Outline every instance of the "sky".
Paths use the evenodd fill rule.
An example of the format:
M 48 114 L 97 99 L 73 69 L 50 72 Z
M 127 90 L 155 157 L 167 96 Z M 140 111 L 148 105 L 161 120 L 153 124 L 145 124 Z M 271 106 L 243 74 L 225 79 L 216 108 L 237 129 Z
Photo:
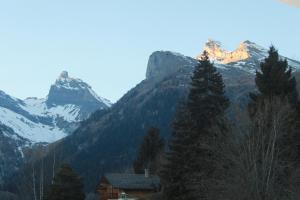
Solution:
M 300 28 L 299 24 L 300 14 L 300 0 L 184 0 L 125 0 L 50 0 L 12 0 L 6 1 L 0 0 L 0 89 L 13 96 L 22 99 L 29 97 L 46 97 L 50 87 L 63 70 L 69 71 L 70 76 L 80 78 L 92 86 L 96 93 L 115 102 L 138 83 L 145 78 L 148 58 L 152 52 L 159 50 L 169 50 L 193 57 L 202 52 L 204 44 L 209 37 L 222 42 L 225 48 L 232 51 L 242 41 L 249 40 L 266 47 L 274 44 L 282 55 L 300 60 Z

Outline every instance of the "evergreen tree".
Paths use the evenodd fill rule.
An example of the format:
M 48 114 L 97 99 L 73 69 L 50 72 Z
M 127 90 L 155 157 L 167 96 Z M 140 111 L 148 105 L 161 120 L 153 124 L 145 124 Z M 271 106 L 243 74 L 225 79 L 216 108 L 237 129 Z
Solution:
M 157 174 L 158 171 L 160 166 L 160 158 L 164 151 L 165 146 L 165 142 L 163 138 L 161 138 L 160 134 L 160 130 L 157 128 L 151 127 L 148 131 L 139 149 L 137 159 L 135 160 L 133 165 L 135 173 L 140 174 L 144 173 L 144 169 L 148 169 L 151 174 Z
M 279 99 L 284 104 L 288 103 L 291 108 L 289 112 L 289 124 L 287 124 L 288 129 L 287 134 L 289 135 L 284 135 L 280 143 L 283 145 L 289 145 L 290 149 L 288 153 L 286 153 L 290 155 L 287 157 L 296 156 L 297 146 L 300 153 L 300 146 L 296 143 L 300 144 L 299 137 L 300 133 L 299 132 L 300 123 L 299 120 L 300 116 L 298 100 L 298 94 L 296 85 L 296 79 L 292 75 L 292 71 L 288 64 L 287 60 L 282 60 L 274 46 L 271 46 L 269 50 L 269 54 L 267 58 L 261 63 L 260 67 L 260 71 L 257 71 L 255 81 L 259 93 L 250 93 L 251 100 L 248 107 L 249 109 L 249 114 L 252 119 L 258 111 L 258 108 L 264 109 L 263 104 L 269 104 Z M 281 146 L 280 148 L 285 148 L 285 146 Z
M 222 168 L 226 166 L 226 161 L 223 160 L 223 148 L 226 143 L 228 129 L 225 117 L 225 111 L 229 106 L 229 101 L 225 95 L 225 86 L 221 75 L 210 61 L 206 50 L 203 54 L 198 66 L 196 66 L 192 79 L 191 87 L 187 103 L 187 107 L 191 115 L 195 130 L 192 132 L 193 142 L 190 147 L 190 152 L 193 158 L 193 162 L 190 163 L 190 184 L 193 189 L 194 195 L 197 199 L 212 199 L 219 198 L 216 196 L 222 196 L 222 189 L 219 184 L 224 180 L 223 174 L 224 176 L 224 169 Z
M 173 125 L 172 138 L 170 143 L 169 150 L 166 154 L 166 162 L 160 175 L 162 179 L 163 191 L 163 200 L 194 200 L 195 198 L 193 197 L 191 188 L 189 186 L 189 181 L 190 175 L 188 174 L 190 171 L 189 166 L 193 159 L 189 151 L 190 146 L 193 142 L 191 137 L 193 130 L 193 126 L 190 114 L 187 109 L 185 105 L 180 104 L 177 111 Z
M 292 71 L 288 64 L 287 60 L 281 60 L 277 51 L 274 46 L 271 46 L 269 50 L 269 55 L 260 65 L 260 70 L 262 71 L 257 71 L 255 81 L 259 93 L 250 93 L 250 99 L 252 100 L 249 106 L 249 113 L 251 117 L 255 114 L 258 101 L 265 101 L 262 99 L 268 99 L 270 100 L 275 97 L 283 98 L 287 98 L 292 106 L 296 106 L 298 99 L 298 95 L 296 86 L 296 82 L 295 78 L 291 74 Z
M 221 75 L 210 61 L 208 55 L 208 54 L 205 50 L 199 63 L 195 68 L 192 78 L 191 86 L 187 102 L 187 106 L 191 114 L 193 120 L 197 126 L 199 130 L 202 130 L 205 126 L 208 127 L 212 126 L 215 122 L 216 115 L 217 116 L 223 115 L 225 110 L 229 107 L 229 100 L 225 97 L 224 84 Z
M 70 166 L 65 164 L 66 165 L 62 165 L 60 170 L 56 175 L 51 186 L 46 198 L 48 200 L 83 200 L 85 199 L 84 188 L 81 178 L 74 172 Z
M 221 181 L 222 177 L 220 171 L 224 164 L 222 161 L 222 146 L 226 139 L 227 128 L 224 114 L 229 105 L 229 101 L 225 96 L 223 78 L 217 71 L 213 64 L 209 60 L 207 52 L 204 52 L 201 59 L 195 69 L 192 78 L 190 93 L 189 93 L 186 107 L 184 112 L 178 112 L 185 116 L 178 117 L 179 121 L 175 121 L 174 128 L 174 135 L 170 148 L 170 152 L 167 158 L 168 163 L 165 167 L 164 184 L 164 195 L 166 199 L 212 199 L 214 195 L 221 195 L 218 185 Z M 176 198 L 172 193 L 177 194 Z M 180 193 L 177 192 L 179 189 Z

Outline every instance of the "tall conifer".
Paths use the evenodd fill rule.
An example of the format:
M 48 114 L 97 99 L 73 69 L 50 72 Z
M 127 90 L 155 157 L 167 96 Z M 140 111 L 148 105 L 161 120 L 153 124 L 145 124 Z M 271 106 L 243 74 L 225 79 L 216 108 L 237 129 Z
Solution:
M 176 194 L 175 199 L 210 199 L 213 193 L 217 194 L 216 183 L 220 181 L 214 181 L 221 165 L 221 160 L 222 144 L 226 139 L 226 133 L 227 129 L 224 114 L 229 105 L 229 101 L 225 96 L 224 88 L 225 88 L 222 77 L 210 61 L 207 52 L 204 52 L 197 66 L 195 66 L 194 73 L 191 79 L 191 86 L 186 105 L 182 111 L 178 113 L 184 116 L 178 117 L 174 124 L 174 135 L 171 143 L 169 156 L 167 157 L 168 163 L 165 167 L 165 171 L 170 170 L 166 179 L 165 177 L 165 189 L 164 193 L 166 198 L 170 200 L 169 195 Z M 181 190 L 181 193 L 176 192 Z
M 85 199 L 84 188 L 81 178 L 74 172 L 70 166 L 65 164 L 61 168 L 54 178 L 53 184 L 50 187 L 50 189 L 47 195 L 46 200 L 83 200 Z
M 190 114 L 185 106 L 182 102 L 178 107 L 173 126 L 172 138 L 170 143 L 169 150 L 166 155 L 167 162 L 166 162 L 161 173 L 163 188 L 163 199 L 168 200 L 194 200 L 195 198 L 192 194 L 191 188 L 188 186 L 190 181 L 190 175 L 189 174 L 191 170 L 190 165 L 193 161 L 192 155 L 190 151 L 190 146 L 193 142 L 192 139 L 193 126 Z
M 162 155 L 164 151 L 165 146 L 165 142 L 163 138 L 161 138 L 160 134 L 160 130 L 157 128 L 151 127 L 144 138 L 139 149 L 137 158 L 134 162 L 133 165 L 135 173 L 140 174 L 144 173 L 144 169 L 148 169 L 151 174 L 157 174 L 158 171 L 160 167 L 160 158 Z
M 249 111 L 251 116 L 255 114 L 258 101 L 262 101 L 262 99 L 268 99 L 270 100 L 275 97 L 283 98 L 287 98 L 291 105 L 296 106 L 298 98 L 298 96 L 295 77 L 292 76 L 292 71 L 288 64 L 287 60 L 282 60 L 274 46 L 271 46 L 268 53 L 269 53 L 268 57 L 260 64 L 260 71 L 257 71 L 255 81 L 259 93 L 250 93 L 250 97 L 251 101 L 249 105 Z

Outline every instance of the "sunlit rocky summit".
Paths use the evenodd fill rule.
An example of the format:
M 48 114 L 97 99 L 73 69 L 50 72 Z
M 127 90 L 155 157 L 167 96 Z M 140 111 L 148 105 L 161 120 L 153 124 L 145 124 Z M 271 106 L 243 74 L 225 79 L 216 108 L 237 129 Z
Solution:
M 247 72 L 254 73 L 259 68 L 259 64 L 268 54 L 268 49 L 248 40 L 241 42 L 235 50 L 231 51 L 225 50 L 222 46 L 221 42 L 216 41 L 211 39 L 209 39 L 204 46 L 204 50 L 208 52 L 210 59 L 215 63 L 217 67 L 226 69 L 231 68 L 238 68 Z M 280 57 L 283 59 L 287 59 L 290 65 L 293 69 L 300 68 L 300 63 L 292 59 L 282 56 Z M 200 53 L 195 59 L 200 59 L 201 55 Z
M 259 56 L 265 56 L 266 54 L 266 49 L 263 48 L 249 41 L 242 42 L 235 51 L 228 51 L 223 49 L 221 44 L 220 42 L 209 39 L 204 48 L 204 50 L 208 52 L 210 58 L 220 63 L 225 64 L 242 61 L 242 60 L 246 60 L 253 56 L 252 54 L 254 49 L 255 49 Z M 201 54 L 195 58 L 200 59 Z

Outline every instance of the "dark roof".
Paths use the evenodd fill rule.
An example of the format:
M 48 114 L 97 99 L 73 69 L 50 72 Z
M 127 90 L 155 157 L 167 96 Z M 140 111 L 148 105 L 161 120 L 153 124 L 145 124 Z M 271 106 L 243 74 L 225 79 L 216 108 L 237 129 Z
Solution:
M 145 175 L 143 174 L 105 174 L 104 176 L 110 184 L 114 187 L 124 189 L 134 189 L 151 190 L 155 190 L 159 189 L 160 185 L 160 178 L 157 176 L 153 176 L 145 177 Z

